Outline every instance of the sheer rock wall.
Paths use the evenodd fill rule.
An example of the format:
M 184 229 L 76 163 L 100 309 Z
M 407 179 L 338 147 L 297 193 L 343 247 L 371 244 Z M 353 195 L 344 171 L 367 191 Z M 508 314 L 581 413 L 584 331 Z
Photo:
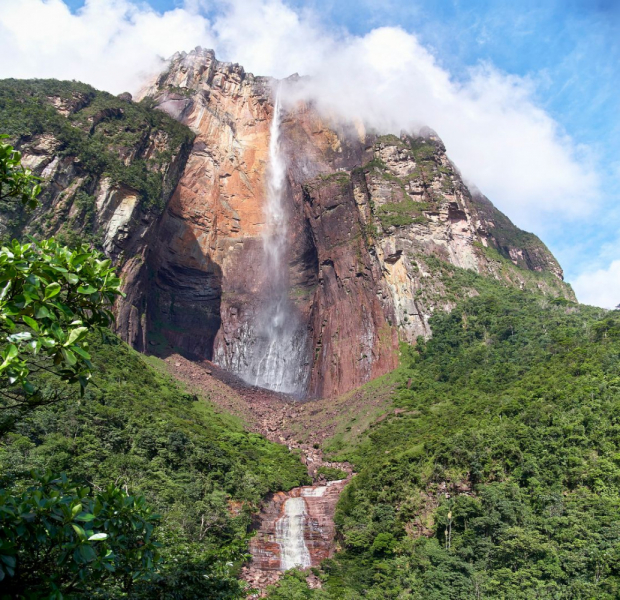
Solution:
M 428 320 L 435 307 L 450 308 L 424 263 L 428 256 L 491 276 L 508 278 L 515 286 L 524 286 L 525 270 L 552 273 L 557 283 L 548 284 L 551 294 L 562 289 L 560 267 L 536 236 L 527 237 L 528 248 L 518 246 L 520 232 L 484 198 L 473 198 L 436 135 L 429 130 L 416 137 L 376 136 L 357 124 L 336 122 L 322 117 L 310 104 L 287 105 L 280 132 L 287 160 L 288 262 L 291 296 L 307 326 L 307 363 L 310 397 L 342 393 L 396 367 L 399 338 L 413 343 L 418 335 L 430 336 Z M 270 125 L 273 109 L 274 81 L 246 73 L 240 66 L 218 62 L 211 51 L 198 49 L 173 57 L 170 68 L 144 91 L 158 107 L 188 125 L 198 135 L 184 174 L 161 222 L 157 248 L 153 250 L 154 280 L 148 317 L 151 331 L 163 334 L 166 344 L 192 355 L 205 356 L 237 372 L 254 333 L 252 326 L 261 284 L 270 274 L 261 267 L 263 214 Z M 484 250 L 491 248 L 516 268 L 508 271 Z M 418 292 L 434 288 L 434 300 Z
M 287 264 L 291 297 L 306 328 L 306 359 L 301 367 L 309 372 L 308 395 L 320 397 L 343 393 L 396 367 L 399 341 L 431 336 L 428 320 L 435 309 L 450 309 L 454 302 L 431 268 L 436 260 L 500 279 L 519 288 L 533 285 L 545 293 L 573 298 L 570 288 L 563 284 L 561 267 L 538 238 L 519 230 L 483 196 L 470 194 L 440 140 L 430 129 L 415 136 L 377 135 L 358 123 L 337 121 L 320 115 L 310 103 L 285 104 L 280 137 L 287 160 L 286 207 L 288 218 Z M 278 82 L 246 73 L 240 65 L 218 62 L 212 51 L 200 49 L 174 56 L 168 69 L 141 92 L 151 105 L 191 128 L 196 136 L 192 147 L 171 149 L 167 173 L 175 186 L 161 214 L 142 210 L 134 189 L 102 179 L 87 182 L 95 198 L 95 219 L 101 246 L 121 268 L 126 296 L 117 306 L 119 334 L 138 349 L 166 355 L 177 351 L 189 358 L 208 358 L 238 373 L 252 341 L 261 288 L 270 276 L 263 260 L 264 207 L 274 91 Z M 54 135 L 42 135 L 23 144 L 24 161 L 45 178 L 45 209 L 57 215 L 72 214 L 76 190 L 85 180 L 78 161 L 58 153 Z M 138 148 L 122 148 L 126 162 L 164 148 L 166 141 L 153 130 Z M 55 108 L 63 114 L 80 109 L 63 101 Z M 296 85 L 293 77 L 280 85 Z

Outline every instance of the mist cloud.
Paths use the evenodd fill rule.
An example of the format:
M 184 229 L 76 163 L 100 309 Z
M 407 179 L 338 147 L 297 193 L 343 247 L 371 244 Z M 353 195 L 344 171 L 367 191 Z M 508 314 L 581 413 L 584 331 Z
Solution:
M 144 4 L 139 5 L 125 0 L 88 0 L 84 8 L 74 15 L 62 0 L 0 0 L 0 52 L 3 58 L 0 64 L 0 77 L 77 79 L 113 93 L 137 90 L 148 75 L 164 68 L 165 60 L 178 50 L 202 43 L 207 46 L 215 43 L 210 31 L 210 23 L 196 11 L 188 7 L 159 14 Z
M 304 82 L 304 94 L 330 113 L 364 120 L 368 126 L 395 133 L 427 125 L 436 130 L 445 142 L 450 156 L 466 177 L 521 226 L 541 230 L 546 220 L 574 219 L 586 215 L 598 201 L 598 178 L 585 150 L 578 147 L 533 99 L 534 87 L 530 81 L 503 73 L 489 65 L 478 65 L 455 79 L 411 33 L 392 27 L 377 28 L 364 36 L 353 36 L 344 31 L 330 29 L 309 11 L 295 11 L 279 0 L 193 0 L 182 7 L 160 14 L 145 5 L 122 0 L 87 0 L 85 7 L 73 15 L 61 0 L 0 0 L 0 52 L 11 59 L 0 64 L 0 77 L 50 77 L 81 80 L 115 93 L 138 90 L 147 75 L 164 68 L 163 58 L 198 45 L 214 48 L 219 58 L 238 62 L 256 74 L 285 77 L 295 72 L 312 77 Z
M 577 277 L 573 284 L 574 289 L 580 302 L 610 309 L 614 308 L 620 304 L 620 260 L 616 260 L 610 263 L 609 268 L 603 268 L 590 272 L 583 273 Z

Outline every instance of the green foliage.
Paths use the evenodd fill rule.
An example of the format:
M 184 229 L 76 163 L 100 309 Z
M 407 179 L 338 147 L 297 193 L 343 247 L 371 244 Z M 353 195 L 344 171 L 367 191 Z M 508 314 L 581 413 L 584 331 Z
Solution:
M 55 80 L 23 80 L 7 79 L 0 81 L 0 130 L 16 141 L 27 141 L 40 134 L 52 135 L 59 145 L 56 152 L 60 157 L 70 156 L 78 158 L 80 168 L 85 174 L 93 176 L 109 176 L 114 183 L 124 184 L 134 189 L 140 194 L 144 208 L 162 209 L 165 198 L 177 182 L 166 179 L 169 164 L 173 156 L 189 145 L 194 137 L 190 130 L 164 113 L 150 108 L 145 104 L 129 102 L 81 83 Z M 151 138 L 158 137 L 154 149 L 143 157 L 141 153 Z M 66 115 L 61 114 L 54 105 L 61 108 Z
M 347 455 L 359 473 L 341 495 L 336 518 L 345 550 L 323 565 L 324 588 L 331 597 L 455 599 L 484 598 L 616 598 L 620 593 L 620 435 L 620 312 L 608 312 L 563 300 L 555 301 L 504 287 L 489 280 L 476 296 L 461 300 L 450 314 L 435 314 L 431 320 L 434 337 L 404 351 L 399 376 L 401 382 L 393 405 L 401 409 L 370 428 L 364 441 Z
M 37 207 L 37 197 L 41 190 L 40 186 L 30 170 L 24 168 L 21 164 L 21 153 L 15 151 L 11 145 L 0 141 L 0 200 L 8 201 L 17 199 L 24 206 L 31 209 Z M 0 135 L 0 140 L 8 138 L 8 135 Z
M 388 135 L 377 136 L 375 143 L 378 144 L 384 144 L 388 146 L 396 146 L 404 148 L 407 144 L 397 136 L 393 134 L 386 134 Z
M 90 378 L 91 362 L 84 339 L 87 332 L 108 326 L 112 322 L 111 306 L 120 293 L 120 281 L 116 276 L 108 259 L 84 245 L 73 251 L 51 240 L 21 244 L 15 239 L 11 245 L 0 249 L 0 374 L 0 407 L 3 417 L 0 430 L 10 428 L 16 415 L 41 403 L 56 400 L 56 394 L 44 396 L 32 381 L 31 373 L 43 370 L 54 373 L 63 381 L 80 383 L 82 393 Z M 29 208 L 36 208 L 39 187 L 31 173 L 21 167 L 20 155 L 7 145 L 1 145 L 0 150 L 0 168 L 3 199 L 19 199 Z
M 306 584 L 306 574 L 296 569 L 292 569 L 286 572 L 277 586 L 270 586 L 267 591 L 268 597 L 272 600 L 320 600 L 330 598 L 320 590 L 310 590 Z
M 408 138 L 409 145 L 413 153 L 416 162 L 426 162 L 432 160 L 437 150 L 436 144 L 433 140 L 421 137 L 417 137 L 415 138 Z
M 429 205 L 424 202 L 416 202 L 406 195 L 402 201 L 386 203 L 377 208 L 376 215 L 380 222 L 384 230 L 393 227 L 401 227 L 410 225 L 414 223 L 425 223 L 427 219 L 424 216 L 422 211 L 430 209 Z
M 317 475 L 322 476 L 328 481 L 336 481 L 347 478 L 348 473 L 343 470 L 338 468 L 325 466 L 322 466 L 317 469 Z
M 63 381 L 78 382 L 83 391 L 90 377 L 91 364 L 85 337 L 88 331 L 109 325 L 112 321 L 110 309 L 119 293 L 120 281 L 116 276 L 109 260 L 99 253 L 84 246 L 72 251 L 51 240 L 24 244 L 14 241 L 11 246 L 0 248 L 0 346 L 1 350 L 0 381 L 5 409 L 30 401 L 40 394 L 32 379 L 32 373 L 41 370 L 53 370 Z
M 501 279 L 497 280 L 480 275 L 469 269 L 462 269 L 449 264 L 433 255 L 419 255 L 414 258 L 419 262 L 424 265 L 424 269 L 431 274 L 435 285 L 419 289 L 416 293 L 417 297 L 436 304 L 442 300 L 446 300 L 454 303 L 465 300 L 472 295 L 483 294 L 494 294 L 498 287 L 513 289 L 518 286 L 524 291 L 540 294 L 541 290 L 546 293 L 550 300 L 541 299 L 542 304 L 557 302 L 559 297 L 573 307 L 576 303 L 565 299 L 564 296 L 572 297 L 570 287 L 551 273 L 532 271 L 520 268 L 504 258 L 493 250 L 495 254 L 495 259 L 499 261 Z
M 2 585 L 2 597 L 52 598 L 60 600 L 69 594 L 85 592 L 90 588 L 115 590 L 122 593 L 128 593 L 136 582 L 150 579 L 159 558 L 157 545 L 153 539 L 153 530 L 160 519 L 147 508 L 144 497 L 134 497 L 111 485 L 93 495 L 88 487 L 79 487 L 64 475 L 54 479 L 50 474 L 34 473 L 25 490 L 15 486 L 0 490 L 0 581 Z
M 153 577 L 132 587 L 131 597 L 171 600 L 202 598 L 244 598 L 242 585 L 235 574 L 247 551 L 247 531 L 253 512 L 267 493 L 310 483 L 306 470 L 298 456 L 258 435 L 247 432 L 225 415 L 218 414 L 204 401 L 186 393 L 177 384 L 148 365 L 143 357 L 113 337 L 88 339 L 93 368 L 93 385 L 88 386 L 83 397 L 47 372 L 37 374 L 37 385 L 43 389 L 58 389 L 67 400 L 29 413 L 15 425 L 14 431 L 0 438 L 0 472 L 17 481 L 27 480 L 31 469 L 49 469 L 54 472 L 65 472 L 70 480 L 84 483 L 93 489 L 105 488 L 116 480 L 124 483 L 132 494 L 145 496 L 147 504 L 163 517 L 154 538 L 160 545 L 161 560 Z M 110 593 L 107 598 L 121 597 Z
M 352 170 L 352 174 L 358 175 L 362 173 L 369 173 L 376 172 L 381 173 L 385 172 L 387 167 L 380 157 L 375 155 L 372 160 L 359 167 L 357 167 Z
M 0 330 L 3 362 L 0 366 L 4 420 L 0 440 L 0 525 L 0 579 L 9 598 L 52 598 L 75 597 L 179 600 L 194 598 L 238 599 L 247 595 L 234 570 L 246 559 L 249 519 L 265 493 L 310 483 L 299 457 L 255 434 L 248 434 L 157 373 L 124 344 L 109 336 L 87 337 L 94 329 L 103 330 L 113 320 L 109 309 L 119 292 L 120 282 L 105 257 L 83 245 L 72 251 L 52 240 L 21 245 L 16 241 L 0 251 Z M 141 492 L 164 514 L 159 532 L 154 529 L 160 518 L 152 516 L 144 498 L 131 496 L 114 486 L 122 480 L 126 488 Z M 31 468 L 67 473 L 60 477 L 29 475 Z M 97 387 L 84 389 L 94 370 Z M 79 396 L 68 384 L 80 381 Z M 87 211 L 93 202 L 84 196 Z M 90 489 L 103 490 L 91 496 Z
M 64 220 L 63 225 L 55 236 L 56 240 L 60 243 L 73 248 L 78 247 L 83 244 L 87 244 L 92 247 L 98 248 L 102 248 L 103 237 L 101 229 L 96 227 L 96 199 L 93 195 L 86 193 L 83 189 L 79 189 L 75 194 L 70 217 Z
M 113 579 L 117 592 L 129 592 L 134 582 L 149 579 L 158 558 L 157 546 L 151 538 L 158 517 L 151 515 L 143 497 L 133 498 L 111 484 L 95 497 L 89 496 L 90 489 L 75 484 L 64 475 L 56 479 L 49 474 L 32 473 L 33 480 L 15 480 L 4 475 L 0 483 L 0 580 L 3 584 L 3 598 L 52 598 L 60 600 L 75 591 L 83 591 L 95 584 L 98 591 L 106 587 L 106 580 Z M 49 372 L 68 384 L 79 381 L 82 395 L 90 377 L 92 366 L 84 338 L 89 331 L 107 326 L 112 320 L 110 308 L 119 291 L 120 282 L 105 257 L 83 245 L 74 252 L 52 240 L 23 245 L 16 241 L 0 250 L 0 345 L 1 351 L 0 378 L 3 418 L 2 429 L 10 429 L 16 414 L 59 398 L 55 393 L 45 394 L 34 383 L 38 372 Z M 21 166 L 21 155 L 3 143 L 0 147 L 0 195 L 3 200 L 19 200 L 28 209 L 36 208 L 40 187 L 30 172 Z

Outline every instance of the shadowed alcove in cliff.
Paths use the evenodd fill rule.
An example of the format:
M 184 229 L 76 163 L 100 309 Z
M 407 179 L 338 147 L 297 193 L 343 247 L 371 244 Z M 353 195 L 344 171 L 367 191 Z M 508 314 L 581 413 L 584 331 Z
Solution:
M 192 360 L 212 359 L 214 339 L 221 325 L 220 309 L 222 289 L 222 269 L 204 251 L 191 229 L 184 227 L 173 211 L 167 210 L 160 221 L 157 238 L 158 244 L 147 260 L 148 279 L 147 288 L 147 352 L 165 357 L 177 353 Z

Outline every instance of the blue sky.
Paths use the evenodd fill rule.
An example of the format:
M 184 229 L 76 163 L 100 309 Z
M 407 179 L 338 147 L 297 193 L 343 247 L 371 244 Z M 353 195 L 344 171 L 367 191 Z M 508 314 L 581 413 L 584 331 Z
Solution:
M 448 74 L 455 85 L 471 78 L 472 68 L 482 64 L 490 65 L 500 73 L 519 76 L 528 85 L 531 103 L 540 108 L 559 125 L 559 133 L 572 137 L 571 146 L 599 180 L 598 192 L 587 199 L 594 207 L 581 216 L 570 213 L 574 198 L 567 202 L 565 212 L 560 199 L 553 204 L 557 218 L 538 218 L 533 207 L 532 218 L 527 218 L 528 205 L 521 211 L 514 209 L 515 200 L 502 202 L 502 198 L 491 198 L 519 223 L 538 233 L 560 260 L 569 281 L 576 282 L 579 295 L 589 302 L 603 304 L 604 288 L 612 287 L 620 303 L 620 94 L 620 0 L 409 0 L 405 1 L 387 0 L 289 0 L 284 3 L 299 15 L 311 12 L 313 26 L 336 40 L 351 36 L 361 38 L 382 27 L 399 27 L 412 34 Z M 220 15 L 226 0 L 195 0 L 188 2 L 168 0 L 135 3 L 161 12 L 192 6 L 194 11 L 214 23 Z M 85 2 L 81 0 L 64 0 L 77 15 Z M 252 52 L 241 56 L 223 56 L 246 65 L 253 56 Z M 31 2 L 57 2 L 62 0 L 27 0 Z M 17 0 L 0 0 L 0 6 L 11 3 Z M 532 153 L 541 152 L 541 148 L 531 147 Z M 596 287 L 598 292 L 588 295 L 590 289 Z M 227 27 L 235 27 L 234 18 Z
M 603 192 L 609 197 L 602 218 L 589 223 L 578 222 L 566 229 L 551 231 L 545 237 L 565 268 L 567 279 L 572 280 L 585 269 L 592 269 L 593 265 L 603 266 L 620 257 L 620 0 L 449 0 L 420 1 L 339 1 L 311 3 L 328 15 L 327 20 L 357 33 L 364 33 L 375 26 L 398 25 L 416 33 L 455 77 L 463 68 L 481 61 L 488 61 L 506 72 L 533 78 L 536 84 L 536 99 L 577 143 L 587 144 L 593 149 L 603 176 Z

